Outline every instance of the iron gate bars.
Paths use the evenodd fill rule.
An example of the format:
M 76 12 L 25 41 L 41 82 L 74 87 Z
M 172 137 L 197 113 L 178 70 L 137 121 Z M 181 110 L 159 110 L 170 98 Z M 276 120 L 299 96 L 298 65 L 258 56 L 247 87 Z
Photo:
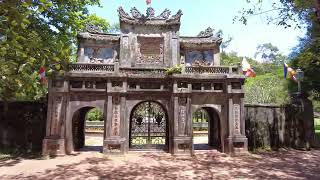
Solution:
M 131 114 L 130 125 L 130 148 L 139 150 L 140 149 L 166 149 L 166 139 L 167 129 L 166 114 L 163 108 L 157 103 L 148 101 L 149 102 L 143 102 L 137 105 L 133 110 Z

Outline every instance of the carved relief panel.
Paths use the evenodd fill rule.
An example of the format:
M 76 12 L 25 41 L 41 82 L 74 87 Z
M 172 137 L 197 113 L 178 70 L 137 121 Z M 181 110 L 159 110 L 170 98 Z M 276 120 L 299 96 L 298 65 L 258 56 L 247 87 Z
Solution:
M 117 52 L 115 49 L 111 48 L 93 47 L 85 47 L 84 50 L 84 61 L 88 63 L 112 63 L 116 60 L 117 56 Z
M 214 54 L 212 50 L 197 51 L 199 50 L 191 50 L 193 51 L 189 51 L 186 53 L 186 57 L 185 60 L 186 66 L 213 66 Z
M 239 135 L 241 134 L 240 125 L 240 106 L 239 104 L 235 104 L 233 105 L 234 123 L 234 131 L 235 135 Z
M 187 119 L 186 114 L 187 113 L 186 108 L 187 102 L 187 98 L 179 98 L 179 107 L 178 111 L 179 115 L 178 121 L 179 123 L 177 124 L 179 124 L 178 128 L 179 132 L 179 135 L 186 135 L 186 123 Z
M 52 114 L 52 128 L 51 135 L 59 135 L 60 133 L 59 134 L 60 126 L 59 128 L 60 124 L 61 118 L 60 120 L 61 115 L 62 99 L 62 97 L 58 96 L 59 97 L 55 97 L 54 102 L 54 106 Z
M 140 36 L 136 39 L 138 40 L 137 57 L 136 64 L 147 64 L 162 65 L 163 63 L 164 55 L 163 57 L 164 51 L 164 39 L 161 37 L 142 37 Z
M 113 106 L 112 113 L 112 136 L 120 136 L 120 98 L 119 96 L 115 96 L 114 98 L 113 96 L 113 104 L 112 108 Z

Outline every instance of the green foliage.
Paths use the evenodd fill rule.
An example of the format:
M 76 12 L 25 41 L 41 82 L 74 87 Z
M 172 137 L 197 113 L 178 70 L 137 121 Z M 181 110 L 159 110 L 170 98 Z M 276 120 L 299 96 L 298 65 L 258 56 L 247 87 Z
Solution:
M 262 75 L 258 76 L 255 78 L 250 78 L 246 79 L 245 88 L 245 102 L 254 104 L 259 103 L 267 103 L 284 104 L 289 102 L 289 96 L 287 88 L 287 81 L 282 77 L 276 75 L 274 74 L 269 73 Z
M 304 38 L 300 39 L 300 43 L 294 50 L 291 55 L 292 60 L 291 65 L 292 63 L 293 68 L 301 68 L 304 72 L 305 77 L 302 83 L 302 91 L 307 92 L 311 95 L 310 98 L 313 102 L 314 108 L 316 111 L 320 111 L 320 53 L 320 25 L 314 14 L 310 14 L 309 22 L 309 26 L 307 28 L 307 32 Z
M 270 8 L 270 1 L 266 0 L 246 0 L 247 6 L 240 11 L 238 15 L 234 17 L 234 21 L 239 21 L 246 25 L 250 17 L 260 15 L 264 15 L 264 19 L 266 19 L 268 23 L 272 23 L 287 28 L 293 27 L 301 28 L 302 25 L 307 25 L 310 14 L 315 14 L 315 10 L 320 6 L 319 2 L 314 0 L 283 0 L 275 1 L 274 0 Z
M 95 108 L 91 109 L 86 115 L 86 121 L 103 121 L 103 114 L 99 109 Z
M 106 20 L 99 17 L 95 14 L 92 14 L 90 15 L 86 18 L 83 20 L 82 21 L 80 26 L 79 29 L 80 30 L 84 31 L 85 30 L 85 26 L 90 24 L 98 27 L 104 32 L 106 33 L 109 32 L 110 26 L 108 22 Z
M 67 66 L 75 51 L 76 36 L 78 32 L 83 30 L 87 22 L 101 26 L 105 31 L 109 26 L 106 21 L 101 19 L 94 15 L 88 15 L 87 5 L 99 5 L 99 0 L 88 0 L 84 1 L 76 0 L 65 1 L 55 0 L 48 1 L 40 0 L 29 1 L 13 0 L 3 0 L 0 4 L 0 95 L 0 99 L 6 101 L 15 99 L 30 100 L 38 99 L 47 93 L 47 88 L 39 83 L 38 71 L 41 66 L 46 67 L 46 74 L 50 75 L 53 70 L 63 73 Z
M 233 39 L 231 36 L 225 37 L 224 38 L 224 34 L 222 30 L 220 28 L 215 34 L 216 37 L 222 38 L 222 41 L 220 46 L 221 50 L 221 52 L 224 52 L 224 48 L 225 49 L 229 46 Z
M 283 74 L 283 65 L 278 62 L 281 60 L 277 59 L 283 57 L 279 52 L 278 55 L 274 57 L 274 60 L 267 62 L 259 62 L 251 58 L 246 58 L 254 70 L 257 74 L 257 77 L 253 78 L 247 78 L 245 84 L 245 103 L 265 103 L 284 104 L 288 102 L 289 100 L 288 80 L 284 79 Z M 238 57 L 236 53 L 221 53 L 221 61 L 222 65 L 240 65 L 243 57 Z
M 177 74 L 181 74 L 182 70 L 182 65 L 177 65 L 175 66 L 170 68 L 166 68 L 165 71 L 166 74 L 168 75 Z
M 115 34 L 120 33 L 120 24 L 118 23 L 114 23 L 116 24 L 112 24 L 108 30 L 108 33 L 114 33 Z
M 258 75 L 262 75 L 268 73 L 276 73 L 278 70 L 280 66 L 278 63 L 274 63 L 279 61 L 281 60 L 276 59 L 275 61 L 271 62 L 259 62 L 251 58 L 247 58 L 247 60 L 250 64 L 254 70 L 257 74 Z M 242 59 L 244 57 L 240 57 L 234 52 L 230 52 L 232 53 L 221 53 L 221 65 L 225 65 L 227 66 L 231 65 L 232 66 L 236 66 L 241 65 Z M 282 57 L 282 55 L 280 56 L 276 56 L 278 57 Z M 282 63 L 281 66 L 282 68 Z
M 275 46 L 270 43 L 266 43 L 262 44 L 257 47 L 257 51 L 255 54 L 255 58 L 260 57 L 263 61 L 264 62 L 268 63 L 272 63 L 272 64 L 281 66 L 282 65 L 286 62 L 287 62 L 287 57 L 281 54 L 279 51 L 278 47 Z

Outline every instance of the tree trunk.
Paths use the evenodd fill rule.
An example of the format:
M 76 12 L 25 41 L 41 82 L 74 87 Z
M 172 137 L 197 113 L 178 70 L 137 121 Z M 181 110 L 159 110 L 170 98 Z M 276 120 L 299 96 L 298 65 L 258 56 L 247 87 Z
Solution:
M 315 0 L 316 14 L 318 22 L 320 23 L 320 0 Z

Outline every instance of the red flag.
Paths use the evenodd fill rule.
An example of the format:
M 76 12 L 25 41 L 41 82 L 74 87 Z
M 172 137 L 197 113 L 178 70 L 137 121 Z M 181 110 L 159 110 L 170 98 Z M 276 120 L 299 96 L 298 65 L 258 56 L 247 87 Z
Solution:
M 148 5 L 151 4 L 151 0 L 146 0 L 146 4 Z

